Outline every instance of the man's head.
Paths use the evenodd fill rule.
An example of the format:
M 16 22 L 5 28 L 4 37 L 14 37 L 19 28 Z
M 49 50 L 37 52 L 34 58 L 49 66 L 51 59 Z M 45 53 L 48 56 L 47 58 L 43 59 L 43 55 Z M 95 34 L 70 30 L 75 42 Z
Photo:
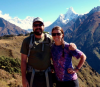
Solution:
M 32 25 L 34 33 L 36 35 L 41 35 L 43 33 L 44 29 L 44 23 L 42 18 L 37 17 L 33 19 L 33 27 Z

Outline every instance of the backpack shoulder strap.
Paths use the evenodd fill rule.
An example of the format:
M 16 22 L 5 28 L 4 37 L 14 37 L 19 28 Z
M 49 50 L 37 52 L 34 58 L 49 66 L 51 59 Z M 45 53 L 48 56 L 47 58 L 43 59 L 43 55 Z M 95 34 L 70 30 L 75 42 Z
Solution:
M 29 45 L 28 57 L 29 57 L 31 49 L 33 46 L 33 39 L 34 35 L 32 34 L 29 36 L 31 37 Z
M 31 37 L 29 45 L 28 57 L 29 57 L 31 49 L 33 46 L 34 41 L 35 39 L 34 34 L 31 34 L 30 37 Z M 44 32 L 45 36 L 45 40 L 49 42 L 48 43 L 50 46 L 51 48 L 52 44 L 52 41 L 49 34 L 45 33 Z M 42 44 L 42 52 L 44 49 L 44 44 Z M 34 38 L 34 39 L 33 40 L 33 38 Z
M 51 48 L 52 42 L 51 38 L 49 34 L 45 33 L 45 37 L 46 41 L 48 41 Z

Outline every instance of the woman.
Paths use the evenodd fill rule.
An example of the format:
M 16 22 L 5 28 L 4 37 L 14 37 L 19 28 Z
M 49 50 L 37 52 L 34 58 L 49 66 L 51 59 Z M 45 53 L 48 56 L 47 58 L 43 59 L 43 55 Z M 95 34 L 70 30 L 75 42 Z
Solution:
M 65 42 L 63 38 L 64 38 L 64 33 L 62 28 L 58 26 L 57 26 L 53 28 L 51 34 L 52 32 L 52 38 L 53 36 L 54 43 L 51 50 L 53 63 L 57 79 L 56 87 L 79 87 L 78 78 L 77 79 L 77 74 L 76 74 L 79 69 L 81 68 L 84 63 L 86 59 L 86 58 L 85 54 L 81 51 L 77 49 L 75 50 L 70 50 L 69 45 L 70 47 L 70 44 L 66 42 Z M 72 56 L 76 57 L 78 60 L 80 57 L 80 60 L 76 68 L 73 68 L 72 63 Z

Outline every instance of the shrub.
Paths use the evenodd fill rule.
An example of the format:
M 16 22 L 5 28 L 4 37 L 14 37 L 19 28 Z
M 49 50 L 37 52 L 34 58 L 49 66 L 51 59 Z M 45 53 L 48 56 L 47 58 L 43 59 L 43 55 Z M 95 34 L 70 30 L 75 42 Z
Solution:
M 2 56 L 1 58 L 0 56 L 0 69 L 4 69 L 6 71 L 10 73 L 21 73 L 21 72 L 20 65 L 21 67 L 20 60 L 18 58 L 14 59 L 15 58 L 10 58 Z
M 17 35 L 10 34 L 12 35 L 8 35 L 0 36 L 0 39 L 11 39 L 15 36 Z

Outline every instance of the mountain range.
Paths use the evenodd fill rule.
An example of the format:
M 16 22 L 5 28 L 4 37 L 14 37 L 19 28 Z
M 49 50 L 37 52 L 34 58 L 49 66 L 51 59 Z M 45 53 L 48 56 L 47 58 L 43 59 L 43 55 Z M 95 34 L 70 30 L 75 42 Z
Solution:
M 75 12 L 71 6 L 67 12 L 65 13 L 67 14 L 63 14 L 59 15 L 59 17 L 55 20 L 57 21 L 55 21 L 49 26 L 45 28 L 46 33 L 47 32 L 51 32 L 51 31 L 53 27 L 58 25 L 62 27 L 69 23 L 72 19 L 73 21 L 74 23 L 75 21 L 75 19 L 79 16 L 76 12 L 75 14 Z M 71 26 L 73 23 L 70 24 L 70 25 Z M 64 29 L 64 31 L 65 31 L 65 30 Z M 74 20 L 73 20 L 73 19 L 74 19 Z
M 80 23 L 75 30 L 73 27 L 73 25 L 71 29 L 73 29 L 73 32 L 72 32 L 68 34 L 67 35 L 65 30 L 65 33 L 66 35 L 64 39 L 66 40 L 64 41 L 72 42 L 76 43 L 79 49 L 83 51 L 86 55 L 87 57 L 87 61 L 91 67 L 95 69 L 96 71 L 100 73 L 100 12 L 96 12 L 90 15 L 82 22 L 81 21 Z M 75 22 L 76 24 L 79 23 L 78 21 Z
M 27 31 L 22 29 L 14 24 L 11 23 L 2 18 L 0 18 L 0 36 L 7 35 L 14 35 L 25 34 L 29 33 Z
M 71 6 L 68 11 L 64 14 L 62 14 L 49 26 L 45 28 L 46 33 L 47 32 L 51 32 L 52 28 L 55 26 L 61 26 L 65 32 L 69 27 L 70 29 L 70 25 L 71 27 L 74 23 L 75 24 L 76 21 L 79 17 L 79 21 L 83 22 L 81 21 L 85 21 L 83 20 L 86 19 L 90 14 L 100 11 L 100 6 L 96 6 L 98 7 L 94 7 L 89 13 L 85 14 L 77 14 Z M 76 27 L 79 25 L 79 24 L 75 25 L 73 26 Z M 81 20 L 80 19 L 81 17 Z

